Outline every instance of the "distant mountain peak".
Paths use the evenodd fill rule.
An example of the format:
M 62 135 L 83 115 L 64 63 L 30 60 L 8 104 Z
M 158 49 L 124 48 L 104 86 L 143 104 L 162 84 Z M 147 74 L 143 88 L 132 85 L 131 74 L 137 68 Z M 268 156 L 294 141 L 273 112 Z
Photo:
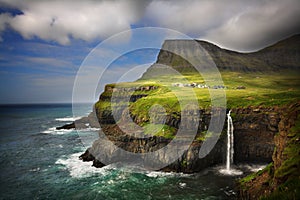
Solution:
M 221 48 L 216 45 L 206 41 L 200 40 L 181 40 L 183 39 L 175 40 L 165 40 L 159 53 L 156 63 L 151 66 L 143 76 L 149 76 L 149 73 L 153 73 L 153 69 L 157 68 L 161 69 L 163 64 L 169 66 L 180 72 L 191 72 L 196 70 L 189 62 L 178 55 L 174 54 L 174 52 L 181 52 L 185 51 L 185 54 L 189 57 L 197 56 L 201 57 L 203 53 L 195 50 L 195 45 L 190 45 L 196 41 L 209 55 L 213 60 L 220 71 L 249 72 L 280 72 L 286 70 L 293 70 L 300 71 L 300 34 L 297 34 L 276 43 L 256 52 L 250 53 L 242 53 Z

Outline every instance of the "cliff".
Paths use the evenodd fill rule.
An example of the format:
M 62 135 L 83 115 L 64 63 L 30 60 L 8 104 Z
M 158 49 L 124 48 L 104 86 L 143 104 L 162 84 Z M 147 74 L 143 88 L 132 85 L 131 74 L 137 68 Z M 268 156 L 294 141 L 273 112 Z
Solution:
M 298 136 L 292 131 L 297 115 L 300 96 L 299 65 L 299 46 L 300 37 L 297 35 L 254 53 L 241 53 L 222 49 L 215 45 L 202 41 L 196 41 L 205 51 L 199 51 L 192 46 L 190 40 L 171 40 L 165 41 L 156 62 L 145 72 L 141 79 L 131 83 L 108 84 L 95 105 L 94 110 L 88 117 L 61 128 L 83 127 L 87 120 L 91 124 L 100 124 L 99 138 L 80 158 L 84 161 L 93 161 L 94 167 L 101 167 L 108 164 L 117 163 L 140 165 L 146 164 L 147 167 L 162 166 L 159 170 L 190 173 L 197 172 L 217 164 L 225 163 L 226 141 L 226 125 L 221 130 L 221 134 L 213 148 L 205 157 L 199 157 L 199 153 L 205 142 L 215 137 L 214 132 L 210 132 L 209 125 L 213 116 L 231 110 L 234 127 L 234 162 L 274 162 L 266 169 L 240 182 L 240 195 L 245 199 L 270 194 L 277 191 L 278 187 L 295 175 L 295 169 L 299 169 L 299 159 Z M 202 58 L 214 61 L 222 76 L 222 85 L 215 85 L 214 76 L 204 79 L 188 61 L 165 49 L 171 49 L 176 52 L 185 52 L 188 58 L 200 58 L 201 69 L 206 70 L 208 62 L 201 62 Z M 213 110 L 211 99 L 216 98 L 226 98 L 220 95 L 219 91 L 226 93 L 227 108 L 221 106 L 216 107 L 217 113 Z M 189 131 L 196 127 L 196 135 L 188 143 Z M 169 144 L 174 145 L 176 151 L 170 152 L 167 148 Z M 180 137 L 182 127 L 188 137 Z M 219 124 L 224 125 L 224 119 L 220 118 Z M 196 107 L 190 106 L 190 102 L 196 102 Z M 181 75 L 172 73 L 174 69 Z M 169 163 L 165 166 L 160 164 Z
M 243 199 L 257 199 L 261 198 L 268 199 L 299 199 L 300 195 L 300 145 L 300 101 L 299 103 L 293 104 L 288 107 L 285 107 L 280 114 L 280 119 L 278 128 L 279 130 L 274 138 L 275 144 L 275 150 L 272 157 L 272 161 L 267 168 L 255 174 L 250 175 L 247 177 L 240 180 L 239 189 L 240 187 L 240 197 Z
M 119 148 L 112 149 L 111 156 L 105 160 L 105 164 L 119 162 L 120 157 L 130 163 L 129 158 L 124 157 L 123 149 L 124 151 L 141 154 L 156 151 L 168 145 L 176 135 L 176 132 L 179 128 L 182 117 L 187 117 L 187 122 L 185 125 L 188 131 L 194 124 L 192 114 L 196 110 L 188 110 L 183 113 L 173 112 L 166 116 L 164 134 L 160 133 L 147 138 L 143 138 L 135 137 L 134 134 L 140 131 L 145 133 L 147 129 L 142 129 L 138 130 L 137 128 L 130 129 L 131 123 L 143 125 L 149 123 L 149 116 L 140 117 L 131 113 L 131 118 L 134 122 L 128 122 L 126 116 L 129 113 L 127 107 L 115 103 L 114 108 L 100 107 L 96 110 L 96 114 L 105 136 Z M 278 131 L 278 124 L 282 110 L 277 107 L 252 106 L 245 108 L 232 108 L 232 114 L 234 125 L 235 149 L 234 160 L 236 163 L 243 162 L 271 162 L 274 149 L 274 137 Z M 190 173 L 200 171 L 208 167 L 225 162 L 226 142 L 226 134 L 227 126 L 223 127 L 222 134 L 217 143 L 210 153 L 205 158 L 199 158 L 199 152 L 205 138 L 211 118 L 211 110 L 207 109 L 198 109 L 197 112 L 200 116 L 197 126 L 198 126 L 197 134 L 193 142 L 180 158 L 170 164 L 162 169 L 164 171 L 172 171 Z M 103 148 L 102 139 L 97 140 L 93 145 L 81 158 L 86 161 L 93 161 L 95 166 L 101 167 L 104 165 L 100 160 L 104 157 L 108 157 L 102 152 Z M 160 89 L 156 86 L 147 86 L 142 89 L 147 91 L 143 94 L 135 95 L 129 101 L 133 103 L 150 95 L 150 93 Z M 101 101 L 112 102 L 108 95 L 110 91 L 114 90 L 113 86 L 107 86 L 105 92 L 100 96 Z M 166 163 L 170 162 L 165 152 L 161 152 L 155 160 L 158 160 Z M 126 97 L 130 90 L 122 89 L 119 88 L 114 91 L 120 91 L 119 95 Z M 180 141 L 176 144 L 178 149 L 184 148 L 184 140 Z M 155 116 L 159 119 L 158 111 Z M 123 99 L 118 95 L 118 100 Z M 134 88 L 139 91 L 141 88 Z
M 169 144 L 171 140 L 175 138 L 183 117 L 187 118 L 186 130 L 191 129 L 194 125 L 198 126 L 197 132 L 190 148 L 176 161 L 164 169 L 169 170 L 188 172 L 195 172 L 213 164 L 224 162 L 224 147 L 225 137 L 222 135 L 210 155 L 206 158 L 200 159 L 197 155 L 204 140 L 209 137 L 208 128 L 211 117 L 210 92 L 207 88 L 177 88 L 171 85 L 177 81 L 177 76 L 166 71 L 164 64 L 170 66 L 179 72 L 189 81 L 198 81 L 192 84 L 205 84 L 203 78 L 196 73 L 190 63 L 179 56 L 164 49 L 171 49 L 175 52 L 184 51 L 187 56 L 192 58 L 196 56 L 207 57 L 206 53 L 197 55 L 194 53 L 199 53 L 196 49 L 183 47 L 191 47 L 189 40 L 169 40 L 164 43 L 155 64 L 149 68 L 140 80 L 130 83 L 108 84 L 95 105 L 95 110 L 88 118 L 77 121 L 77 127 L 82 127 L 87 120 L 93 124 L 99 123 L 104 134 L 116 145 L 127 151 L 144 153 L 154 151 Z M 282 106 L 299 100 L 299 80 L 295 73 L 285 75 L 283 71 L 287 69 L 299 70 L 299 46 L 299 34 L 255 53 L 240 53 L 222 49 L 205 41 L 197 41 L 208 53 L 221 71 L 226 88 L 227 102 L 227 108 L 232 109 L 235 131 L 235 143 L 236 153 L 234 158 L 235 162 L 248 162 L 271 161 L 274 145 L 273 137 L 278 131 L 278 125 Z M 194 91 L 200 108 L 183 111 L 182 102 L 176 98 L 182 94 L 184 103 L 192 101 L 196 97 L 188 94 L 188 90 Z M 97 164 L 97 155 L 101 155 L 101 148 L 96 141 L 91 149 Z M 277 58 L 272 61 L 272 55 L 285 55 L 292 60 L 285 65 L 281 58 Z M 120 154 L 117 150 L 114 158 L 108 159 L 108 163 L 115 162 Z M 197 122 L 193 121 L 192 113 L 199 113 L 200 117 Z M 268 70 L 272 70 L 276 72 L 279 67 L 282 72 L 269 75 Z M 144 134 L 150 137 L 141 139 L 135 135 Z M 153 110 L 153 104 L 162 106 Z M 75 123 L 61 128 L 74 127 Z M 178 148 L 185 143 L 179 140 Z M 223 127 L 222 133 L 226 132 L 226 127 Z M 189 83 L 186 87 L 192 87 Z M 162 158 L 167 156 L 158 155 Z M 181 165 L 184 160 L 185 166 Z M 151 112 L 155 113 L 151 117 Z M 219 122 L 223 124 L 224 120 Z

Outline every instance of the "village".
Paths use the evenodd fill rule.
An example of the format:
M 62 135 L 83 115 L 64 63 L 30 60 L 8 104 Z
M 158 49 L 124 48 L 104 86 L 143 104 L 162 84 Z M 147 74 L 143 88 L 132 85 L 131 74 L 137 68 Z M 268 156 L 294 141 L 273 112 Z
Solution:
M 212 86 L 204 84 L 192 83 L 184 83 L 186 84 L 180 83 L 172 83 L 171 85 L 174 87 L 185 87 L 200 88 L 216 89 L 229 89 L 229 88 L 223 85 L 214 85 Z M 231 88 L 234 89 L 246 89 L 246 87 L 244 86 L 238 86 L 235 88 Z

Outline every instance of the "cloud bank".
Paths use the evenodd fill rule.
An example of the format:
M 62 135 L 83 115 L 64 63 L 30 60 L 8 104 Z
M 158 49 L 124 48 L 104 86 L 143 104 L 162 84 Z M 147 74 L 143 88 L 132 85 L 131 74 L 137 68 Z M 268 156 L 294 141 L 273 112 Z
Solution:
M 0 15 L 0 31 L 5 29 L 5 26 L 9 26 L 14 30 L 18 32 L 26 39 L 30 39 L 35 36 L 48 41 L 55 41 L 63 45 L 69 44 L 71 38 L 89 41 L 96 39 L 104 39 L 118 32 L 130 29 L 131 24 L 134 24 L 140 17 L 143 13 L 146 4 L 145 1 L 132 0 L 114 1 L 69 1 L 45 0 L 41 1 L 31 0 L 26 0 L 22 1 L 16 0 L 0 0 L 0 6 L 21 10 L 22 13 L 14 16 L 10 16 L 6 13 Z
M 238 0 L 226 0 L 222 1 L 214 0 L 202 0 L 170 1 L 158 0 L 151 3 L 146 10 L 146 18 L 150 23 L 174 29 L 190 35 L 197 38 L 209 40 L 222 46 L 227 48 L 245 51 L 257 49 L 296 33 L 300 33 L 300 24 L 298 19 L 300 19 L 300 0 L 287 0 L 283 1 L 277 0 L 267 0 L 263 1 L 259 0 L 246 1 Z
M 132 26 L 157 26 L 169 28 L 182 32 L 196 38 L 206 39 L 225 47 L 232 49 L 245 51 L 257 49 L 283 38 L 300 32 L 300 0 L 255 0 L 251 1 L 233 0 L 226 0 L 222 1 L 214 0 L 188 0 L 184 1 L 170 0 L 155 0 L 151 1 L 141 0 L 66 1 L 48 0 L 39 1 L 30 0 L 0 0 L 0 6 L 5 8 L 16 9 L 22 12 L 17 14 L 11 13 L 4 13 L 0 14 L 0 33 L 10 28 L 21 34 L 26 40 L 35 37 L 48 41 L 54 41 L 64 45 L 69 44 L 74 39 L 80 39 L 88 42 L 98 40 L 100 41 L 112 35 L 121 31 L 131 29 Z

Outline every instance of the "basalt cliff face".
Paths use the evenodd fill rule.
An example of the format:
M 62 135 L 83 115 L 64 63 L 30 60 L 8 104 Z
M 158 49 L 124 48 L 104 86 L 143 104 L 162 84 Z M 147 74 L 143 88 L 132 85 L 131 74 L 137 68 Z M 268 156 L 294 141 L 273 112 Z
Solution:
M 277 107 L 249 107 L 245 108 L 233 108 L 231 112 L 232 114 L 234 126 L 235 148 L 234 160 L 236 163 L 243 162 L 271 162 L 275 144 L 273 138 L 278 132 L 278 124 L 281 120 L 280 116 L 283 110 Z M 193 115 L 201 115 L 197 123 L 198 129 L 196 138 L 187 150 L 178 159 L 162 169 L 164 171 L 172 171 L 189 173 L 196 172 L 217 164 L 225 163 L 226 141 L 226 132 L 227 128 L 225 125 L 218 141 L 210 153 L 203 158 L 199 158 L 199 154 L 203 141 L 200 135 L 208 130 L 212 112 L 208 109 L 198 109 L 197 111 L 193 110 L 188 110 L 184 113 L 174 113 L 166 117 L 166 124 L 171 127 L 178 129 L 181 122 L 181 117 L 187 118 L 186 131 L 196 124 L 193 121 Z M 95 112 L 104 133 L 112 143 L 118 147 L 111 150 L 109 159 L 106 159 L 106 164 L 117 162 L 121 159 L 128 160 L 122 150 L 138 154 L 143 154 L 156 151 L 164 147 L 170 143 L 172 139 L 158 136 L 146 138 L 139 138 L 134 136 L 138 131 L 137 129 L 123 128 L 131 125 L 123 118 L 128 111 L 127 106 L 117 106 L 111 111 L 106 108 L 100 109 L 96 109 Z M 97 158 L 108 157 L 102 151 L 103 145 L 100 139 L 94 142 L 93 146 L 81 157 L 84 161 L 93 161 L 95 167 L 101 167 L 105 165 Z M 162 152 L 154 159 L 166 163 L 170 162 L 166 153 L 168 152 Z M 143 123 L 137 116 L 131 115 L 134 123 L 139 124 Z M 184 138 L 176 144 L 178 149 L 185 147 Z M 136 96 L 130 100 L 133 102 L 146 96 L 146 95 Z M 150 87 L 145 90 L 154 90 L 159 89 L 156 87 Z M 105 87 L 109 91 L 114 89 L 111 87 Z M 117 120 L 113 113 L 114 111 L 116 116 L 121 116 Z M 122 91 L 122 95 L 126 96 L 126 92 Z M 109 98 L 101 96 L 101 100 Z M 144 123 L 149 120 L 145 119 Z
M 253 175 L 251 175 L 241 180 L 239 185 L 240 191 L 240 199 L 257 199 L 261 198 L 272 199 L 299 199 L 300 195 L 299 186 L 300 188 L 300 152 L 299 148 L 300 142 L 300 101 L 284 108 L 280 114 L 280 119 L 278 127 L 278 133 L 274 136 L 275 150 L 272 157 L 272 161 L 267 168 Z

